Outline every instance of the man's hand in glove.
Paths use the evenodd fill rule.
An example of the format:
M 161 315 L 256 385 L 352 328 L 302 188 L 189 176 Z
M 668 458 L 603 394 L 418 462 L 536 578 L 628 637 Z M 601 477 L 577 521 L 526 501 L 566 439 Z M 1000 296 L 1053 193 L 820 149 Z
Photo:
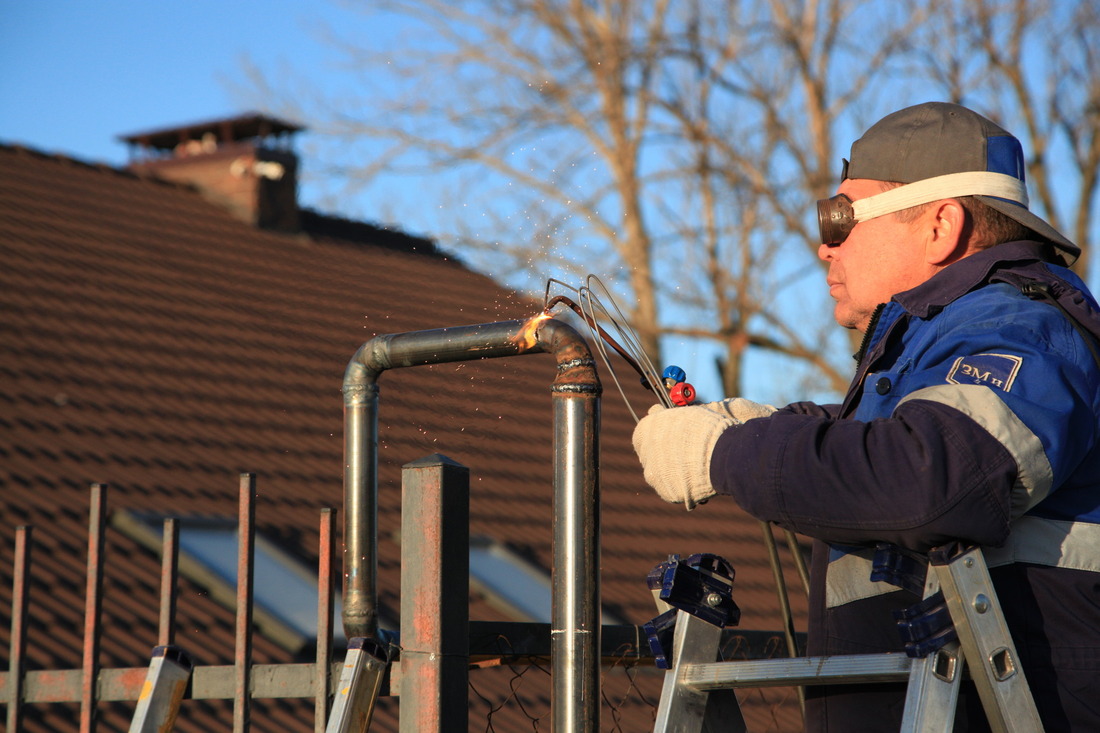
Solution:
M 744 422 L 754 418 L 765 417 L 775 412 L 777 408 L 771 405 L 757 403 L 744 398 L 738 397 L 723 400 L 719 402 L 706 403 L 704 406 L 717 411 L 723 411 L 739 422 Z
M 683 504 L 689 511 L 716 493 L 710 482 L 711 453 L 720 435 L 728 428 L 753 418 L 765 416 L 775 411 L 774 407 L 758 404 L 741 398 L 719 402 L 671 408 L 655 405 L 637 425 L 633 434 L 633 446 L 642 464 L 646 480 L 665 501 Z

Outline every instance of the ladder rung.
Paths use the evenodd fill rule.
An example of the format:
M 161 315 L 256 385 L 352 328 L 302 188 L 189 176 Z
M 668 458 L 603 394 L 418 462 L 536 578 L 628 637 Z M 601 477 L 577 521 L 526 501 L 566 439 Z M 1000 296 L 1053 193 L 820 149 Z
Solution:
M 777 680 L 783 680 L 783 686 L 797 686 L 817 684 L 860 683 L 907 681 L 913 660 L 901 653 L 882 653 L 877 654 L 787 658 L 684 664 L 678 678 L 679 684 L 702 691 L 723 689 L 777 686 Z

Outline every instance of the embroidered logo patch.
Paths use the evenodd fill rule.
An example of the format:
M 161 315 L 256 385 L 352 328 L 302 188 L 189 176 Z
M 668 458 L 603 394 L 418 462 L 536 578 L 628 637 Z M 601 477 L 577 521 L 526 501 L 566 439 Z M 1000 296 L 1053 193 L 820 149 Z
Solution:
M 1021 356 L 987 353 L 957 358 L 947 376 L 947 383 L 960 384 L 981 385 L 999 389 L 1008 392 L 1022 365 L 1023 360 Z

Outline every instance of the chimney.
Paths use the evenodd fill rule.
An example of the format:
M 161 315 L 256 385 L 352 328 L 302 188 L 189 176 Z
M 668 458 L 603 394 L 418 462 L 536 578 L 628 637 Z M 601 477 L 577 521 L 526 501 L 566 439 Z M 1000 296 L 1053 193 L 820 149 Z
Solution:
M 252 114 L 233 118 L 133 134 L 119 137 L 131 148 L 130 171 L 140 175 L 193 185 L 210 201 L 229 210 L 236 217 L 257 227 L 290 232 L 298 231 L 300 222 L 297 201 L 297 156 L 290 147 L 291 136 L 305 128 L 269 116 Z

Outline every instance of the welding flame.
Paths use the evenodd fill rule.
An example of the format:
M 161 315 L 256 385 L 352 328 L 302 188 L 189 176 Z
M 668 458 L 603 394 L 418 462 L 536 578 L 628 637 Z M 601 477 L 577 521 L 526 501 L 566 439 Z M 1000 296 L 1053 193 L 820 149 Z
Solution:
M 537 342 L 537 332 L 542 323 L 553 316 L 549 312 L 545 311 L 527 320 L 518 334 L 516 340 L 517 344 L 523 349 L 526 350 L 534 347 Z

